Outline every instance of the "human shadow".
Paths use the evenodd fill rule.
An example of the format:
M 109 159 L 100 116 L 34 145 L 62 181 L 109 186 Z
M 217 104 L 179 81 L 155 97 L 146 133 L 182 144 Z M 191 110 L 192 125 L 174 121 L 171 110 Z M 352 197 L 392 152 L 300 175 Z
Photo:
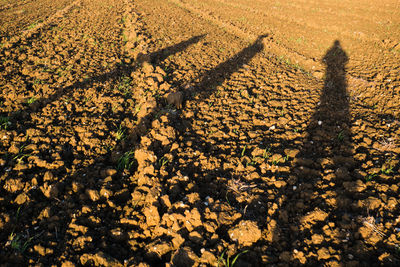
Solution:
M 294 165 L 291 170 L 291 175 L 294 180 L 290 185 L 279 192 L 286 199 L 275 215 L 276 223 L 273 241 L 275 252 L 279 251 L 281 261 L 293 264 L 306 264 L 311 265 L 334 260 L 342 263 L 348 261 L 347 255 L 355 242 L 353 233 L 358 231 L 354 222 L 356 215 L 362 214 L 360 209 L 355 210 L 347 184 L 356 180 L 358 176 L 356 170 L 357 163 L 354 159 L 351 126 L 351 119 L 347 89 L 346 74 L 347 55 L 337 39 L 321 60 L 326 66 L 325 80 L 319 103 L 310 119 L 306 128 L 300 151 L 296 156 Z M 312 255 L 305 260 L 304 255 Z M 360 256 L 354 253 L 354 257 Z

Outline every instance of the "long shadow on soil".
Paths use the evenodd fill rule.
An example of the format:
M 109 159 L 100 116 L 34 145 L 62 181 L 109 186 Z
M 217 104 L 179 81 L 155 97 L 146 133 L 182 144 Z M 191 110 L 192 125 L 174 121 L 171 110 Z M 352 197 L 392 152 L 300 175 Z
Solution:
M 76 82 L 69 86 L 59 88 L 51 95 L 38 99 L 32 104 L 13 112 L 12 114 L 7 114 L 11 117 L 17 116 L 16 119 L 20 119 L 21 113 L 26 110 L 35 111 L 39 110 L 50 103 L 68 94 L 72 94 L 75 89 L 80 88 L 86 88 L 92 85 L 97 82 L 102 82 L 110 80 L 117 81 L 121 78 L 127 75 L 129 76 L 131 72 L 135 70 L 140 66 L 142 62 L 147 60 L 147 58 L 158 60 L 162 60 L 166 58 L 171 55 L 175 54 L 186 49 L 187 47 L 200 41 L 205 35 L 200 35 L 192 37 L 187 40 L 160 50 L 145 56 L 142 54 L 138 55 L 138 60 L 129 65 L 130 64 L 119 64 L 115 69 L 110 72 L 84 79 L 85 80 Z M 27 89 L 32 89 L 33 84 L 27 84 Z
M 345 65 L 349 59 L 337 40 L 323 59 L 327 66 L 325 82 L 320 99 L 320 104 L 311 118 L 306 130 L 307 133 L 296 159 L 296 166 L 291 169 L 291 173 L 295 178 L 296 189 L 285 187 L 279 193 L 286 198 L 274 216 L 276 221 L 273 242 L 274 246 L 266 249 L 266 254 L 287 251 L 281 257 L 281 261 L 296 261 L 292 255 L 294 249 L 300 251 L 304 248 L 314 251 L 316 255 L 318 250 L 331 247 L 343 258 L 349 251 L 341 250 L 355 247 L 356 240 L 347 240 L 348 246 L 335 242 L 348 238 L 347 232 L 335 232 L 330 230 L 329 222 L 334 221 L 340 223 L 341 228 L 356 232 L 358 227 L 354 222 L 355 215 L 365 215 L 365 210 L 352 210 L 351 199 L 342 182 L 355 180 L 356 161 L 353 159 L 349 105 L 345 75 Z M 153 240 L 135 237 L 135 245 L 126 235 L 125 230 L 140 230 L 140 226 L 132 220 L 121 221 L 122 207 L 126 206 L 133 190 L 129 177 L 123 174 L 109 175 L 107 169 L 115 165 L 103 157 L 99 157 L 93 164 L 80 170 L 63 182 L 74 189 L 75 194 L 56 204 L 62 211 L 62 216 L 41 222 L 45 225 L 49 222 L 49 232 L 54 230 L 54 224 L 62 227 L 57 232 L 62 241 L 64 236 L 73 235 L 68 229 L 72 227 L 82 232 L 76 244 L 58 244 L 54 257 L 58 257 L 62 254 L 77 254 L 103 252 L 121 261 L 134 256 L 132 264 L 144 260 L 161 265 L 170 255 L 160 259 L 141 248 L 141 243 Z M 193 91 L 185 94 L 198 93 L 198 101 L 204 101 L 213 93 L 215 88 L 231 77 L 233 73 L 246 64 L 263 49 L 262 39 L 266 36 L 260 36 L 251 46 L 247 47 L 233 57 L 204 73 L 199 83 L 195 84 Z M 48 98 L 41 100 L 40 106 L 55 100 L 64 92 L 91 85 L 94 81 L 101 81 L 118 78 L 132 71 L 136 68 L 123 66 L 114 71 L 62 89 Z M 137 128 L 132 130 L 138 135 L 130 144 L 133 152 L 140 147 L 140 138 L 151 130 L 150 124 L 160 109 L 156 107 L 140 120 Z M 203 36 L 197 36 L 179 44 L 154 53 L 149 57 L 161 60 L 174 53 L 181 51 L 190 45 L 200 40 Z M 191 132 L 191 138 L 201 145 L 201 139 L 192 128 L 190 118 L 180 125 L 179 114 L 171 124 L 181 136 L 186 132 Z M 117 193 L 108 200 L 101 199 L 94 204 L 87 197 L 87 188 L 96 191 L 104 189 Z M 189 162 L 185 171 L 212 176 L 213 174 L 203 172 L 200 165 L 196 167 L 194 162 Z M 158 158 L 162 158 L 164 150 L 157 140 L 149 146 Z M 171 194 L 173 203 L 183 195 L 174 189 L 163 188 L 164 194 Z M 314 244 L 308 241 L 316 234 L 322 237 L 322 241 Z M 124 154 L 129 148 L 119 146 L 112 153 Z M 37 191 L 36 201 L 49 201 Z M 306 264 L 316 264 L 321 261 L 316 256 Z M 362 250 L 350 251 L 354 256 L 362 254 Z M 73 153 L 67 153 L 67 160 L 73 161 Z M 171 178 L 171 171 L 163 177 L 164 181 Z M 261 259 L 254 259 L 254 265 L 260 265 Z M 188 182 L 182 181 L 180 188 L 187 186 Z M 198 193 L 204 196 L 203 189 L 197 188 Z M 83 214 L 78 217 L 75 213 L 81 210 Z M 221 234 L 227 229 L 217 229 Z M 149 195 L 153 190 L 149 184 Z M 249 248 L 250 250 L 261 244 L 257 244 Z
M 90 201 L 84 199 L 65 215 L 63 226 L 73 223 L 90 226 L 85 236 L 91 236 L 91 244 L 87 246 L 87 252 L 92 253 L 98 249 L 119 260 L 128 259 L 132 257 L 129 264 L 136 264 L 144 260 L 154 265 L 164 264 L 172 254 L 168 253 L 161 258 L 140 247 L 144 244 L 150 245 L 153 241 L 150 236 L 144 238 L 139 234 L 135 239 L 134 245 L 131 239 L 128 243 L 127 231 L 143 231 L 140 226 L 134 223 L 135 219 L 121 221 L 122 207 L 127 207 L 137 181 L 132 182 L 131 177 L 138 179 L 138 177 L 120 174 L 105 178 L 102 184 L 94 180 L 96 176 L 104 177 L 108 166 L 113 166 L 112 162 L 99 159 L 95 163 L 76 174 L 71 180 L 84 182 L 85 188 L 100 191 L 103 186 L 115 193 L 107 204 L 101 204 L 101 210 L 94 207 L 86 214 L 82 214 L 79 218 L 74 216 L 75 212 L 89 205 Z M 217 86 L 221 84 L 240 68 L 247 63 L 256 55 L 262 51 L 263 47 L 262 41 L 265 36 L 261 36 L 250 46 L 245 48 L 233 57 L 220 64 L 213 69 L 203 74 L 200 82 L 196 84 L 192 92 L 185 92 L 186 96 L 196 94 L 200 97 L 195 101 L 203 101 L 209 97 Z M 133 131 L 135 135 L 130 144 L 123 147 L 119 147 L 111 153 L 122 155 L 127 151 L 133 153 L 141 147 L 140 137 L 146 135 L 152 128 L 151 123 L 163 104 L 158 102 L 158 108 L 151 109 L 148 114 L 139 121 L 137 126 Z M 184 194 L 184 190 L 180 192 L 176 192 L 176 188 L 162 188 L 160 193 L 158 188 L 152 186 L 151 181 L 143 192 L 153 196 L 155 203 L 151 204 L 158 206 L 157 194 L 171 194 L 172 202 Z M 180 125 L 179 115 L 171 118 L 171 126 L 175 128 L 179 136 L 188 131 L 192 131 L 190 119 Z M 164 152 L 170 150 L 171 144 L 163 147 L 159 141 L 154 141 L 148 146 L 158 158 L 162 159 Z M 167 175 L 161 175 L 160 181 L 167 181 L 175 173 L 170 169 Z M 185 171 L 196 170 L 192 167 L 195 162 L 189 162 Z M 156 59 L 165 58 L 165 53 L 155 53 Z M 137 211 L 134 204 L 131 211 L 134 219 Z M 101 224 L 92 221 L 92 216 L 99 219 Z M 90 174 L 91 178 L 82 179 L 82 175 Z M 130 172 L 140 171 L 137 165 Z M 184 188 L 187 184 L 183 183 L 179 185 Z M 184 254 L 181 258 L 187 258 Z
M 199 162 L 193 160 L 183 159 L 186 163 L 167 167 L 167 171 L 160 175 L 163 186 L 161 194 L 167 195 L 172 204 L 187 199 L 188 195 L 197 195 L 203 200 L 212 190 L 221 190 L 217 194 L 222 196 L 226 190 L 226 185 L 216 189 L 212 181 L 218 174 L 219 170 L 205 171 Z M 187 100 L 197 103 L 205 101 L 213 94 L 218 86 L 222 85 L 224 81 L 229 80 L 234 73 L 247 64 L 258 54 L 264 49 L 263 40 L 267 35 L 261 35 L 251 45 L 245 48 L 235 55 L 227 60 L 221 63 L 214 68 L 202 74 L 199 82 L 195 83 L 188 88 L 177 82 L 176 86 L 181 88 Z M 170 126 L 174 127 L 178 134 L 178 139 L 186 141 L 183 142 L 192 142 L 193 147 L 206 154 L 213 150 L 210 145 L 204 137 L 196 133 L 196 129 L 193 128 L 195 117 L 187 118 L 182 118 L 178 115 L 171 114 L 170 117 Z M 184 250 L 180 250 L 173 255 L 169 252 L 161 258 L 156 253 L 149 251 L 141 251 L 145 256 L 145 260 L 155 266 L 162 266 L 166 262 L 170 261 L 177 266 L 189 266 L 195 263 L 189 257 Z M 160 141 L 154 140 L 149 147 L 159 158 L 170 151 L 169 147 L 163 147 Z M 206 221 L 204 213 L 204 208 L 198 198 L 192 204 L 200 211 L 201 221 Z M 226 228 L 224 226 L 215 228 L 215 233 L 218 233 L 222 238 L 226 238 Z M 178 233 L 188 241 L 186 229 L 181 229 Z M 196 228 L 200 233 L 204 231 L 203 226 Z M 201 249 L 197 245 L 192 248 L 197 252 Z M 195 184 L 194 188 L 190 189 L 190 184 Z M 174 155 L 173 158 L 177 159 L 180 155 Z M 169 237 L 164 237 L 167 241 Z M 176 210 L 177 214 L 181 211 Z
M 355 260 L 362 262 L 373 259 L 373 255 L 368 255 L 362 250 L 361 241 L 353 239 L 358 230 L 357 216 L 366 215 L 364 210 L 353 205 L 352 197 L 345 183 L 356 181 L 360 177 L 357 173 L 357 163 L 353 156 L 353 148 L 351 128 L 351 120 L 349 108 L 349 98 L 347 90 L 345 65 L 349 60 L 339 41 L 335 41 L 322 60 L 326 67 L 326 76 L 319 104 L 308 124 L 301 148 L 295 159 L 295 163 L 289 174 L 295 179 L 286 187 L 281 190 L 279 195 L 284 197 L 284 201 L 273 216 L 275 220 L 274 226 L 273 246 L 267 249 L 268 253 L 280 254 L 279 260 L 285 262 L 313 265 L 326 263 L 333 260 L 340 262 L 348 261 L 349 254 L 353 255 Z M 308 254 L 306 262 L 304 258 Z
M 76 221 L 76 212 L 85 207 L 90 210 L 90 202 L 85 196 L 85 189 L 95 188 L 98 183 L 97 179 L 104 174 L 109 165 L 104 155 L 94 160 L 95 164 L 79 169 L 72 177 L 64 167 L 60 169 L 51 171 L 61 176 L 66 175 L 68 178 L 59 183 L 57 182 L 53 185 L 59 190 L 63 191 L 69 188 L 73 188 L 74 196 L 68 196 L 66 199 L 60 200 L 56 198 L 51 206 L 48 200 L 38 188 L 31 188 L 27 194 L 31 198 L 21 206 L 11 203 L 15 197 L 2 189 L 4 197 L 0 201 L 2 208 L 9 211 L 14 210 L 16 216 L 1 226 L 3 230 L 0 236 L 0 240 L 4 241 L 12 234 L 20 232 L 25 228 L 19 220 L 18 216 L 21 207 L 24 213 L 24 217 L 37 218 L 41 210 L 52 206 L 50 213 L 58 213 L 58 216 L 48 219 L 42 218 L 39 225 L 48 225 L 48 235 L 51 236 L 55 234 L 57 238 L 50 242 L 57 242 L 58 245 L 54 255 L 58 257 L 65 252 L 67 244 L 62 242 L 58 243 L 60 237 L 67 235 L 68 227 Z M 70 86 L 58 89 L 55 93 L 45 98 L 38 99 L 33 106 L 26 106 L 21 109 L 8 114 L 12 120 L 21 120 L 25 121 L 29 112 L 35 112 L 52 102 L 66 95 L 71 94 L 78 88 L 86 88 L 97 82 L 109 81 L 117 81 L 122 77 L 129 74 L 140 66 L 140 63 L 134 62 L 134 65 L 121 65 L 111 72 L 89 78 L 81 82 L 77 82 Z M 152 58 L 159 60 L 184 50 L 191 45 L 200 41 L 205 35 L 199 35 L 179 43 L 147 55 L 145 58 Z M 110 230 L 96 224 L 89 219 L 92 213 L 89 212 L 88 216 L 81 219 L 85 224 L 97 229 L 92 233 L 91 227 L 89 227 L 88 234 L 93 240 L 93 244 L 98 244 L 102 242 L 96 238 L 102 238 Z M 73 147 L 68 143 L 64 143 L 61 156 L 67 167 L 71 165 L 74 158 L 74 154 Z M 0 259 L 11 264 L 21 264 L 25 260 L 21 254 L 16 254 L 11 258 L 4 258 L 6 254 L 0 253 Z M 105 208 L 97 215 L 108 222 L 116 211 L 112 209 Z M 123 188 L 123 184 L 118 181 L 110 188 L 116 190 Z M 38 233 L 27 233 L 27 235 L 37 238 L 43 235 L 46 231 Z M 120 255 L 119 247 L 107 251 L 111 254 Z M 125 195 L 115 197 L 117 203 L 123 202 L 127 195 Z M 141 125 L 156 114 L 152 113 L 138 123 Z M 90 244 L 88 244 L 89 250 L 96 250 L 97 248 Z M 20 133 L 27 129 L 23 128 L 15 130 Z M 111 223 L 111 225 L 119 225 L 119 223 Z M 117 238 L 116 242 L 121 241 Z

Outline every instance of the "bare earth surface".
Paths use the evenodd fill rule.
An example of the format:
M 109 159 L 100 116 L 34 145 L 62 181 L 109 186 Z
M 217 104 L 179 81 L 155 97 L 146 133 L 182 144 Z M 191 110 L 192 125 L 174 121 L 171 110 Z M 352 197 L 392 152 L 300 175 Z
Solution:
M 66 1 L 29 0 L 1 0 L 0 8 L 0 266 L 44 266 L 232 266 L 256 266 L 344 266 L 400 266 L 400 2 L 395 0 L 367 1 L 296 0 L 289 1 L 249 0 L 87 0 Z

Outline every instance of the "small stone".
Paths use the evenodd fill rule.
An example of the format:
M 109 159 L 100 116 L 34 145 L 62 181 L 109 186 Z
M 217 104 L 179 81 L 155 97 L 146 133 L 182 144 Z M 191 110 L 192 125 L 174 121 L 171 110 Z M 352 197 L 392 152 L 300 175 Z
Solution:
M 216 262 L 217 262 L 217 259 L 215 255 L 208 251 L 207 251 L 203 248 L 201 251 L 202 255 L 200 260 L 201 262 L 209 265 L 210 266 Z
M 249 246 L 258 241 L 261 237 L 261 231 L 255 222 L 247 220 L 245 221 L 241 221 L 237 226 L 232 229 L 228 230 L 229 235 L 232 240 L 232 241 L 236 241 L 242 246 Z
M 100 196 L 105 198 L 107 199 L 113 195 L 113 192 L 110 190 L 103 188 L 100 190 Z
M 169 208 L 173 205 L 171 203 L 168 195 L 164 195 L 160 197 L 161 204 L 167 208 Z
M 318 260 L 324 260 L 329 259 L 331 255 L 330 254 L 328 249 L 326 248 L 322 248 L 320 249 L 319 249 L 317 253 L 318 255 Z
M 105 172 L 106 176 L 114 176 L 117 172 L 117 170 L 115 169 L 107 169 Z
M 174 92 L 170 93 L 167 97 L 167 103 L 170 105 L 175 105 L 177 109 L 181 109 L 182 108 L 183 100 L 183 93 L 178 91 L 179 92 Z
M 100 199 L 100 195 L 98 191 L 92 189 L 88 189 L 87 188 L 86 193 L 90 200 L 92 200 L 94 202 L 99 200 Z
M 146 218 L 146 222 L 148 226 L 154 226 L 158 224 L 160 220 L 159 212 L 158 211 L 157 207 L 153 206 L 149 206 L 151 207 L 147 207 L 143 210 L 143 214 L 144 214 Z
M 24 193 L 22 193 L 18 195 L 14 201 L 16 203 L 19 205 L 21 205 L 28 201 L 29 201 L 29 197 Z
M 313 240 L 311 241 L 315 244 L 320 244 L 322 243 L 324 239 L 322 235 L 318 234 L 314 234 L 311 239 Z
M 37 252 L 40 256 L 42 256 L 46 255 L 46 249 L 40 245 L 35 245 L 34 247 L 33 245 L 33 250 Z
M 300 150 L 298 149 L 285 149 L 284 151 L 286 155 L 292 158 L 294 158 L 299 154 Z
M 380 200 L 378 198 L 370 196 L 370 198 L 369 196 L 367 200 L 366 198 L 366 205 L 369 210 L 373 210 L 378 209 L 381 205 L 382 204 Z

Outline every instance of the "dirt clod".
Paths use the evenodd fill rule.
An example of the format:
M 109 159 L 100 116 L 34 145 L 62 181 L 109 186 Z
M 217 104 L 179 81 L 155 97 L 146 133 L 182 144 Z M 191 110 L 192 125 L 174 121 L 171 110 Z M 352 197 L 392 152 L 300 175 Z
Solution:
M 183 104 L 183 93 L 179 91 L 177 92 L 173 92 L 169 94 L 168 93 L 167 99 L 167 103 L 170 105 L 174 105 L 177 109 L 181 109 Z

